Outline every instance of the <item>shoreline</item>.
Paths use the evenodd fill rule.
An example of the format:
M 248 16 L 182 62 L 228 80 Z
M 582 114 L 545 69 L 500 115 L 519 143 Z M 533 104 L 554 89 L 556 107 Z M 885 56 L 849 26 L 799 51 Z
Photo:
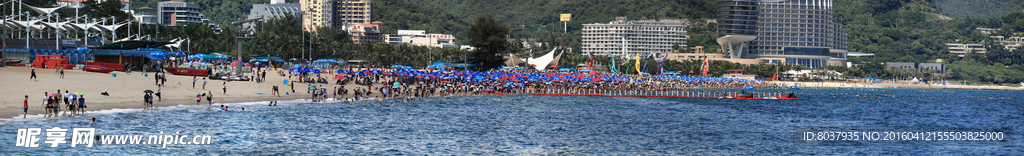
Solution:
M 99 111 L 117 109 L 140 109 L 144 108 L 141 101 L 142 90 L 156 90 L 156 85 L 147 85 L 154 81 L 152 73 L 145 73 L 149 76 L 140 76 L 141 72 L 128 75 L 122 72 L 102 73 L 95 73 L 78 70 L 66 70 L 65 80 L 56 75 L 48 75 L 53 69 L 37 69 L 38 81 L 28 81 L 30 67 L 8 67 L 0 69 L 0 75 L 6 75 L 0 78 L 0 88 L 17 88 L 19 89 L 0 90 L 0 122 L 13 119 L 23 115 L 21 107 L 25 95 L 29 95 L 29 110 L 28 114 L 37 115 L 45 114 L 45 109 L 41 106 L 43 92 L 62 90 L 68 90 L 72 93 L 77 92 L 85 92 L 87 106 L 86 111 Z M 213 92 L 214 106 L 218 103 L 235 103 L 269 101 L 281 101 L 305 99 L 309 99 L 310 94 L 301 93 L 302 83 L 296 83 L 298 94 L 283 95 L 279 96 L 266 94 L 260 96 L 256 93 L 269 92 L 274 85 L 278 86 L 281 92 L 291 91 L 289 87 L 280 82 L 288 76 L 281 76 L 274 72 L 268 72 L 267 83 L 257 83 L 253 81 L 233 82 L 227 82 L 228 94 L 216 94 L 222 90 L 217 83 L 226 81 L 216 80 L 208 80 L 209 89 L 199 89 L 201 80 L 197 81 L 196 88 L 192 88 L 187 86 L 192 77 L 168 74 L 166 85 L 162 90 L 162 95 L 167 101 L 158 102 L 154 100 L 153 107 L 163 107 L 185 105 L 192 105 L 196 93 L 204 93 Z M 1024 91 L 1024 87 L 965 86 L 961 85 L 930 85 L 914 84 L 819 82 L 795 82 L 779 81 L 775 82 L 786 86 L 795 85 L 802 88 L 874 88 L 878 89 L 893 88 L 922 89 L 998 90 L 1017 91 Z M 363 85 L 347 84 L 345 89 L 368 88 Z M 325 84 L 319 84 L 316 86 L 331 87 L 337 87 L 343 85 Z M 99 96 L 98 92 L 109 92 L 111 96 Z M 381 96 L 382 94 L 376 91 L 367 97 Z M 200 105 L 208 103 L 204 98 Z M 342 97 L 351 97 L 351 93 Z M 331 73 L 325 76 L 332 77 Z M 116 78 L 111 74 L 117 74 Z

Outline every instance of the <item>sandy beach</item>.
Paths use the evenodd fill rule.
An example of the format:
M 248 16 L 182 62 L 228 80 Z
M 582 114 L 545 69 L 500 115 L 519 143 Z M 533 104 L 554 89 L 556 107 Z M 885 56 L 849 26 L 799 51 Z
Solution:
M 59 78 L 54 69 L 36 69 L 38 81 L 29 80 L 31 67 L 8 67 L 0 69 L 0 100 L 0 119 L 15 117 L 19 118 L 23 115 L 22 106 L 25 95 L 29 95 L 29 115 L 44 114 L 43 97 L 45 92 L 70 91 L 68 93 L 83 92 L 88 107 L 86 111 L 104 110 L 118 108 L 144 108 L 143 103 L 144 90 L 150 90 L 157 91 L 153 72 L 146 76 L 141 72 L 133 72 L 129 75 L 123 72 L 102 73 L 88 72 L 80 70 L 66 70 L 64 79 Z M 253 81 L 237 81 L 227 82 L 227 95 L 222 91 L 222 84 L 227 81 L 217 80 L 207 80 L 206 90 L 202 86 L 202 76 L 192 88 L 193 77 L 168 74 L 166 84 L 162 89 L 162 101 L 154 100 L 154 107 L 195 104 L 195 94 L 212 92 L 214 103 L 228 103 L 277 100 L 310 99 L 305 83 L 295 83 L 295 91 L 300 94 L 281 95 L 270 95 L 273 86 L 279 86 L 279 91 L 283 94 L 291 89 L 281 82 L 288 77 L 279 76 L 274 72 L 268 71 L 267 83 L 257 83 Z M 366 86 L 351 84 L 347 84 L 346 89 Z M 322 87 L 336 87 L 341 86 L 330 84 Z M 206 106 L 208 102 L 204 98 L 201 104 Z M 100 95 L 101 92 L 107 92 L 109 96 Z M 332 77 L 325 74 L 321 76 L 328 78 Z M 347 97 L 352 98 L 351 92 Z M 116 73 L 116 77 L 111 76 Z

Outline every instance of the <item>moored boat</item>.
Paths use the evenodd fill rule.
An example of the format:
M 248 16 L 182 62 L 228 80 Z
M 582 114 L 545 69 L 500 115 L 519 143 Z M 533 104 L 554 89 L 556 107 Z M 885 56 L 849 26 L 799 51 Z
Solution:
M 22 60 L 18 59 L 4 59 L 3 62 L 6 66 L 15 66 L 22 62 Z
M 208 70 L 204 69 L 183 68 L 181 68 L 171 67 L 167 67 L 163 69 L 169 73 L 177 75 L 196 76 L 207 76 L 208 74 Z
M 113 70 L 105 68 L 101 66 L 96 66 L 90 65 L 83 67 L 84 72 L 85 71 L 94 72 L 105 73 L 109 73 L 113 71 Z

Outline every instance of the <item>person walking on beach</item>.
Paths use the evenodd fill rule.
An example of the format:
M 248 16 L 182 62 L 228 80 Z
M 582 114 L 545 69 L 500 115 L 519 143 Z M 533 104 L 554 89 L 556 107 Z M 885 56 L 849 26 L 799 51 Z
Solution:
M 197 79 L 195 75 L 193 78 L 192 87 L 195 88 L 195 86 Z
M 223 82 L 222 86 L 223 88 L 223 94 L 226 95 L 226 82 Z
M 202 89 L 206 90 L 205 89 L 205 86 L 207 82 L 206 77 L 204 77 L 203 80 L 202 85 Z
M 162 90 L 162 85 L 158 85 L 158 89 L 156 93 L 155 94 L 158 100 L 158 101 L 162 102 L 161 92 Z
M 31 73 L 30 80 L 33 80 L 38 81 L 35 70 L 35 68 L 34 66 L 31 70 Z
M 61 79 L 64 79 L 64 70 L 62 69 L 60 69 L 59 74 Z
M 23 105 L 23 110 L 24 114 L 23 118 L 27 118 L 28 102 L 28 95 L 25 95 L 25 97 Z

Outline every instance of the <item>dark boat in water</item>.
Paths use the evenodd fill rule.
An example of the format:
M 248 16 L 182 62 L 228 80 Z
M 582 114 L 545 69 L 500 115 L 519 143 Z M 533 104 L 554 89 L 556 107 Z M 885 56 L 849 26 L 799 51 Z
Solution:
M 208 74 L 208 70 L 204 69 L 183 68 L 170 67 L 167 67 L 163 69 L 169 73 L 171 73 L 177 75 L 196 76 L 207 76 Z

